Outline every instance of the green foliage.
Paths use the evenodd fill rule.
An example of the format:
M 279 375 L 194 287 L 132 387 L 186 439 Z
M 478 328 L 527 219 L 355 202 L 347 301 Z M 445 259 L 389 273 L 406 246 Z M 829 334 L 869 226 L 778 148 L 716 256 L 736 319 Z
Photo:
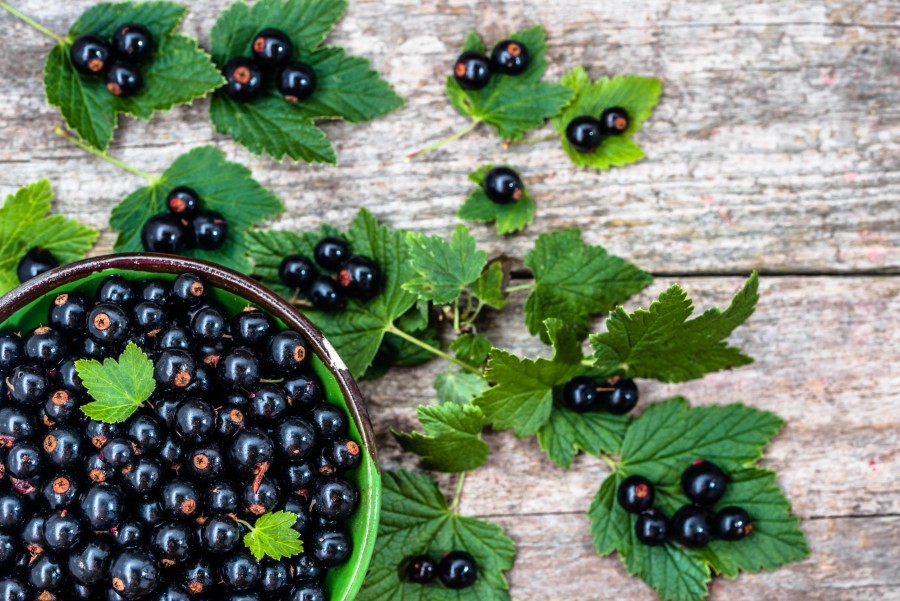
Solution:
M 486 174 L 497 165 L 486 165 L 471 173 L 468 178 L 478 186 L 471 192 L 456 215 L 464 220 L 489 223 L 494 222 L 498 234 L 510 234 L 521 230 L 533 222 L 535 213 L 535 204 L 523 183 L 523 196 L 514 202 L 506 204 L 499 204 L 490 200 L 483 188 L 484 179 Z
M 484 415 L 478 407 L 470 404 L 463 405 L 450 402 L 438 405 L 422 406 L 417 407 L 417 414 L 424 430 L 424 435 L 417 432 L 407 433 L 391 431 L 395 438 L 403 449 L 421 456 L 425 468 L 446 472 L 462 472 L 475 469 L 485 462 L 489 453 L 488 446 L 481 439 L 481 432 L 486 423 Z
M 243 539 L 244 544 L 257 560 L 268 557 L 276 561 L 286 557 L 291 557 L 303 552 L 303 544 L 298 531 L 293 528 L 298 519 L 296 514 L 284 511 L 278 511 L 264 514 L 257 519 Z
M 470 365 L 478 367 L 482 365 L 487 359 L 488 355 L 493 347 L 493 345 L 489 339 L 482 335 L 470 333 L 465 333 L 458 336 L 450 345 L 450 350 L 454 352 L 457 358 Z
M 81 406 L 82 412 L 94 420 L 109 423 L 119 423 L 128 419 L 152 394 L 156 386 L 153 363 L 143 351 L 133 341 L 129 343 L 117 361 L 109 357 L 101 363 L 95 360 L 80 359 L 75 362 L 78 376 L 94 401 Z
M 411 233 L 407 235 L 410 259 L 417 275 L 409 281 L 403 284 L 404 289 L 416 295 L 423 300 L 431 301 L 437 304 L 446 304 L 455 302 L 466 288 L 478 280 L 487 262 L 487 253 L 476 249 L 476 242 L 464 225 L 457 225 L 448 243 L 442 237 Z
M 453 370 L 438 374 L 435 379 L 434 386 L 438 399 L 443 403 L 455 403 L 461 405 L 465 405 L 471 402 L 488 388 L 488 384 L 481 375 L 462 370 Z

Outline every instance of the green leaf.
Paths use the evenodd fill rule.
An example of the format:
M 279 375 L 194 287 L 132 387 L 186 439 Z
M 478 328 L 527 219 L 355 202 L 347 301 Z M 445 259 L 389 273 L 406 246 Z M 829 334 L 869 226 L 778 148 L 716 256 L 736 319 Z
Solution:
M 502 138 L 512 140 L 520 139 L 525 131 L 538 127 L 548 119 L 557 115 L 573 98 L 574 92 L 566 86 L 540 81 L 547 68 L 545 32 L 542 27 L 537 26 L 514 33 L 509 37 L 520 42 L 527 47 L 530 58 L 529 65 L 525 72 L 517 76 L 493 76 L 485 88 L 478 90 L 463 90 L 452 76 L 447 78 L 446 88 L 449 99 L 456 110 L 478 122 L 485 122 L 494 127 Z M 472 32 L 468 36 L 464 50 L 473 49 L 483 51 L 484 45 L 476 33 Z
M 506 204 L 498 204 L 489 199 L 483 188 L 484 179 L 488 171 L 492 169 L 497 165 L 486 165 L 471 173 L 468 178 L 478 186 L 471 192 L 456 215 L 464 220 L 480 222 L 495 222 L 497 234 L 510 234 L 521 230 L 533 222 L 535 213 L 535 204 L 523 183 L 523 195 L 519 200 Z
M 472 286 L 472 293 L 486 305 L 498 310 L 503 308 L 507 305 L 508 300 L 504 295 L 503 287 L 504 283 L 504 272 L 501 263 L 497 262 L 493 262 L 482 273 Z
M 77 373 L 93 400 L 80 408 L 87 416 L 95 420 L 107 423 L 118 423 L 127 420 L 141 404 L 149 398 L 156 386 L 153 363 L 143 351 L 131 341 L 117 360 L 108 357 L 102 364 L 95 360 L 79 360 L 75 362 Z
M 218 133 L 230 135 L 254 154 L 267 154 L 278 160 L 288 157 L 295 161 L 316 162 L 334 164 L 337 160 L 335 152 L 324 131 L 313 124 L 316 119 L 341 119 L 355 123 L 367 121 L 403 106 L 403 101 L 388 83 L 375 72 L 367 59 L 347 56 L 343 49 L 335 47 L 318 47 L 346 10 L 346 1 L 325 2 L 320 0 L 260 0 L 251 7 L 239 0 L 221 14 L 212 31 L 212 54 L 217 64 L 222 65 L 235 56 L 244 56 L 249 53 L 253 37 L 262 29 L 275 26 L 291 38 L 295 48 L 295 60 L 309 64 L 317 75 L 317 87 L 312 97 L 300 103 L 287 103 L 281 96 L 273 93 L 250 103 L 238 103 L 221 94 L 214 95 L 210 108 L 210 116 Z
M 488 388 L 488 384 L 483 378 L 476 374 L 462 370 L 439 373 L 436 377 L 434 384 L 438 399 L 443 403 L 455 403 L 459 405 L 465 405 L 471 402 Z
M 166 211 L 166 197 L 171 190 L 180 186 L 190 187 L 198 193 L 206 209 L 221 213 L 228 222 L 229 230 L 225 244 L 218 250 L 186 249 L 184 254 L 224 265 L 248 274 L 252 266 L 246 257 L 249 243 L 247 231 L 255 225 L 282 212 L 284 207 L 280 200 L 253 179 L 250 170 L 242 165 L 226 161 L 224 153 L 215 147 L 203 146 L 194 149 L 178 157 L 159 179 L 148 186 L 136 190 L 114 208 L 111 215 L 110 226 L 120 233 L 113 250 L 117 252 L 135 252 L 143 249 L 140 237 L 144 223 L 156 214 Z
M 60 215 L 47 215 L 51 208 L 52 190 L 49 181 L 44 179 L 23 187 L 7 197 L 0 208 L 0 296 L 19 285 L 17 270 L 18 264 L 28 251 L 36 247 L 48 250 L 61 264 L 81 259 L 92 246 L 98 235 L 97 231 Z
M 654 588 L 664 600 L 689 601 L 705 598 L 711 570 L 733 578 L 740 571 L 750 572 L 774 568 L 806 557 L 809 552 L 797 518 L 790 515 L 790 505 L 775 482 L 775 475 L 771 472 L 754 467 L 767 443 L 784 424 L 777 416 L 739 404 L 690 408 L 684 399 L 676 398 L 651 406 L 628 427 L 622 447 L 621 460 L 614 473 L 603 481 L 589 512 L 593 540 L 598 553 L 604 555 L 617 551 L 631 574 L 638 575 Z M 631 475 L 642 475 L 653 482 L 657 492 L 655 506 L 669 516 L 688 501 L 680 489 L 680 475 L 696 458 L 705 458 L 729 473 L 730 481 L 725 495 L 714 509 L 736 504 L 750 512 L 754 528 L 749 536 L 738 542 L 715 540 L 700 550 L 690 550 L 673 543 L 658 547 L 647 547 L 634 538 L 636 516 L 626 513 L 615 499 L 620 481 Z
M 602 452 L 618 453 L 630 420 L 628 416 L 605 413 L 576 413 L 558 404 L 554 404 L 549 420 L 538 432 L 537 436 L 540 447 L 550 459 L 562 467 L 568 469 L 579 450 L 595 455 Z
M 504 575 L 512 566 L 516 553 L 515 544 L 497 524 L 469 517 L 461 516 L 450 510 L 436 483 L 427 477 L 405 470 L 385 471 L 381 519 L 372 563 L 357 600 L 362 601 L 509 601 L 509 585 Z M 464 549 L 473 555 L 479 569 L 478 578 L 472 588 L 461 590 L 454 590 L 432 585 L 420 585 L 401 578 L 400 567 L 408 557 L 424 553 L 437 558 L 449 549 Z
M 258 561 L 266 557 L 277 561 L 285 557 L 290 557 L 303 553 L 303 544 L 300 538 L 300 533 L 293 528 L 299 518 L 296 514 L 285 511 L 278 511 L 271 513 L 266 513 L 259 517 L 243 540 L 244 544 Z
M 455 353 L 456 357 L 465 363 L 477 367 L 482 365 L 487 359 L 488 355 L 493 347 L 491 342 L 486 336 L 469 333 L 459 335 L 451 344 L 449 349 Z
M 610 373 L 618 372 L 633 377 L 653 378 L 665 382 L 684 382 L 723 369 L 752 363 L 752 358 L 741 353 L 740 349 L 728 346 L 725 340 L 734 330 L 751 316 L 758 301 L 758 275 L 754 272 L 723 313 L 717 308 L 709 309 L 697 318 L 687 321 L 694 309 L 692 299 L 676 284 L 660 295 L 658 301 L 653 302 L 648 310 L 639 309 L 629 314 L 619 307 L 606 322 L 608 332 L 590 336 L 597 368 Z
M 431 301 L 437 304 L 449 304 L 457 301 L 464 290 L 478 279 L 487 262 L 487 253 L 476 249 L 476 241 L 465 225 L 457 225 L 448 242 L 439 236 L 429 236 L 410 232 L 407 237 L 412 266 L 417 275 L 409 281 L 403 284 L 404 289 L 416 295 L 421 299 Z
M 48 102 L 59 108 L 68 126 L 94 147 L 104 150 L 110 145 L 120 112 L 145 120 L 149 119 L 155 112 L 169 110 L 175 105 L 189 103 L 204 96 L 224 84 L 224 79 L 209 57 L 192 38 L 173 34 L 186 11 L 186 7 L 170 2 L 124 2 L 98 4 L 84 12 L 72 26 L 64 43 L 58 45 L 49 53 L 44 71 L 44 84 Z M 118 98 L 109 93 L 102 77 L 86 77 L 75 71 L 69 55 L 72 42 L 81 35 L 91 33 L 109 39 L 120 25 L 136 22 L 148 27 L 156 42 L 153 58 L 142 70 L 144 86 L 140 92 L 130 98 Z
M 420 456 L 427 469 L 445 472 L 463 472 L 476 469 L 486 461 L 490 450 L 481 438 L 481 432 L 486 423 L 484 415 L 478 407 L 470 404 L 462 405 L 450 402 L 438 405 L 422 406 L 417 407 L 417 414 L 424 430 L 424 435 L 417 432 L 405 433 L 392 430 L 393 435 L 403 449 Z
M 248 255 L 254 265 L 253 273 L 262 278 L 263 283 L 282 296 L 288 299 L 292 298 L 298 291 L 285 286 L 281 281 L 278 275 L 280 263 L 287 256 L 291 254 L 298 254 L 312 258 L 314 254 L 314 248 L 317 242 L 323 237 L 332 236 L 344 238 L 344 235 L 334 228 L 324 227 L 317 232 L 296 232 L 288 230 L 255 229 L 247 232 L 247 241 Z
M 620 167 L 644 158 L 644 152 L 632 139 L 640 131 L 644 122 L 650 117 L 661 96 L 661 80 L 632 75 L 616 76 L 612 78 L 602 77 L 592 84 L 583 67 L 577 67 L 564 74 L 561 83 L 574 91 L 574 101 L 554 119 L 553 123 L 560 135 L 563 147 L 574 164 L 604 170 L 612 166 Z M 568 124 L 577 117 L 587 115 L 599 118 L 603 111 L 613 107 L 624 108 L 630 117 L 630 125 L 623 135 L 607 136 L 594 153 L 580 153 L 569 145 L 565 134 Z
M 582 339 L 588 335 L 591 317 L 609 310 L 644 288 L 652 281 L 652 276 L 618 257 L 609 254 L 601 246 L 589 246 L 584 243 L 578 227 L 539 236 L 534 247 L 525 257 L 524 262 L 533 272 L 535 285 L 526 301 L 525 309 L 526 323 L 531 334 L 541 334 L 542 339 L 547 342 L 542 325 L 548 317 L 559 318 L 574 327 L 578 338 Z

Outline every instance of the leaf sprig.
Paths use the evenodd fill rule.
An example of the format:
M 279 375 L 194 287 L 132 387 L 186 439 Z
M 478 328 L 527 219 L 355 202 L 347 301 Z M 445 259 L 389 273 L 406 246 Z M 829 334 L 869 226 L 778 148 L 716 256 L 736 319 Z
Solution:
M 239 519 L 238 521 L 250 531 L 243 537 L 243 543 L 255 558 L 259 560 L 268 557 L 276 561 L 302 553 L 304 548 L 300 533 L 294 527 L 298 519 L 298 515 L 287 511 L 276 511 L 270 513 L 266 513 L 259 517 L 253 525 Z
M 87 391 L 94 400 L 81 407 L 82 412 L 92 419 L 106 423 L 118 423 L 126 421 L 152 394 L 156 386 L 153 363 L 146 354 L 134 343 L 130 342 L 117 360 L 108 358 L 103 361 L 81 359 L 75 362 L 76 371 Z

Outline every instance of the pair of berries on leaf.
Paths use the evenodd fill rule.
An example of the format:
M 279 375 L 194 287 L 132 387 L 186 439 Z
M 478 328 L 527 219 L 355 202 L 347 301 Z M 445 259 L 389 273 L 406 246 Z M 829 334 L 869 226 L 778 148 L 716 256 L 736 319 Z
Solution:
M 177 187 L 168 194 L 166 203 L 169 212 L 156 215 L 146 222 L 142 231 L 142 243 L 145 251 L 172 254 L 179 254 L 186 248 L 198 248 L 204 250 L 215 250 L 221 247 L 227 239 L 228 229 L 227 221 L 220 213 L 202 209 L 202 201 L 195 191 L 187 187 Z
M 304 101 L 311 97 L 317 87 L 317 77 L 311 66 L 301 62 L 293 61 L 294 47 L 289 37 L 283 32 L 276 29 L 264 29 L 255 36 L 251 45 L 252 59 L 244 57 L 233 58 L 223 67 L 223 74 L 226 79 L 225 94 L 237 102 L 250 102 L 260 97 L 264 91 L 267 81 L 272 83 L 287 102 L 294 103 Z
M 573 149 L 581 153 L 594 153 L 606 137 L 623 135 L 628 129 L 631 123 L 631 119 L 626 110 L 620 107 L 613 107 L 604 110 L 599 119 L 589 116 L 579 116 L 572 120 L 566 128 L 566 139 Z
M 320 240 L 314 248 L 315 263 L 324 270 L 338 274 L 336 278 L 319 274 L 313 262 L 308 257 L 298 254 L 293 254 L 284 258 L 279 267 L 279 278 L 283 284 L 304 294 L 315 308 L 324 311 L 338 311 L 345 306 L 347 297 L 368 300 L 374 298 L 381 291 L 381 270 L 371 258 L 360 255 L 352 255 L 349 245 L 342 239 L 335 237 L 327 237 Z
M 59 266 L 59 262 L 50 251 L 38 247 L 34 247 L 28 251 L 20 261 L 17 267 L 17 273 L 20 283 L 22 283 L 56 267 Z
M 91 34 L 83 35 L 77 38 L 70 49 L 70 58 L 75 69 L 82 75 L 104 77 L 107 90 L 113 95 L 124 98 L 132 96 L 143 88 L 143 77 L 138 66 L 152 57 L 154 42 L 151 32 L 143 25 L 135 23 L 121 25 L 116 31 L 111 43 L 98 35 Z
M 419 555 L 406 560 L 406 569 L 408 580 L 420 584 L 429 584 L 437 577 L 446 588 L 453 589 L 463 589 L 473 586 L 477 580 L 478 572 L 477 565 L 473 557 L 465 551 L 451 551 L 443 555 L 439 563 L 437 563 L 427 555 Z
M 639 392 L 636 384 L 632 379 L 614 376 L 601 385 L 595 380 L 588 376 L 579 376 L 566 383 L 562 395 L 562 403 L 571 410 L 580 413 L 603 411 L 618 415 L 626 414 L 635 407 L 639 399 Z
M 753 526 L 749 514 L 742 508 L 735 506 L 724 507 L 713 515 L 709 508 L 723 498 L 728 480 L 726 474 L 713 463 L 701 459 L 694 462 L 683 472 L 681 480 L 682 490 L 692 503 L 679 508 L 670 521 L 661 511 L 653 508 L 655 497 L 655 488 L 649 480 L 639 475 L 631 476 L 622 481 L 617 492 L 618 503 L 628 512 L 638 514 L 635 526 L 635 535 L 641 543 L 651 546 L 663 545 L 671 538 L 687 548 L 697 548 L 705 546 L 715 536 L 723 540 L 732 541 L 740 540 L 752 532 Z
M 522 74 L 529 66 L 529 54 L 525 45 L 515 40 L 505 40 L 496 44 L 489 59 L 485 54 L 475 51 L 466 51 L 458 57 L 453 70 L 453 76 L 461 88 L 468 90 L 479 90 L 487 86 L 493 74 L 501 74 L 515 76 Z

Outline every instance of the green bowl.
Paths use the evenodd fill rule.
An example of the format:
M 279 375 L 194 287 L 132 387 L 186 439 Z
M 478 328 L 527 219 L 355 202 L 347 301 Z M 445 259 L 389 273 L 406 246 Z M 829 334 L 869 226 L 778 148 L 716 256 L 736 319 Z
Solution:
M 312 367 L 324 384 L 328 402 L 343 407 L 350 419 L 350 434 L 364 449 L 361 465 L 347 476 L 359 487 L 360 504 L 351 521 L 353 552 L 347 563 L 330 571 L 326 581 L 332 601 L 349 601 L 355 598 L 363 582 L 373 551 L 378 525 L 382 490 L 373 430 L 359 389 L 338 354 L 317 328 L 299 311 L 273 292 L 250 278 L 231 270 L 204 261 L 156 254 L 123 254 L 89 259 L 55 269 L 29 281 L 0 298 L 0 329 L 26 331 L 46 323 L 47 308 L 58 293 L 75 290 L 92 295 L 101 281 L 110 275 L 116 274 L 133 281 L 143 281 L 151 278 L 173 280 L 181 273 L 190 272 L 200 275 L 212 290 L 213 296 L 232 312 L 237 312 L 249 304 L 268 312 L 284 327 L 299 331 L 308 338 L 314 351 Z

